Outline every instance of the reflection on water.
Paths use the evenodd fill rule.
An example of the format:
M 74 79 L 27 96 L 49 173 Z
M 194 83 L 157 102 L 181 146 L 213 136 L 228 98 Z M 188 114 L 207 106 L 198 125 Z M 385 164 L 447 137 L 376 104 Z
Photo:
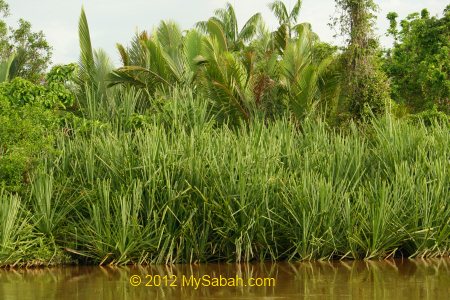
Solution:
M 15 270 L 0 270 L 0 300 L 24 300 L 81 299 L 85 300 L 148 299 L 409 299 L 448 299 L 450 292 L 450 259 L 437 259 L 435 260 L 410 260 L 354 262 L 334 262 L 258 264 L 222 264 L 159 266 L 126 268 L 106 267 L 71 267 L 47 269 Z M 198 278 L 208 274 L 212 278 L 218 277 L 233 278 L 237 276 L 246 280 L 250 278 L 275 278 L 275 286 L 252 287 L 248 286 L 230 287 L 201 287 L 183 286 L 182 278 Z M 159 275 L 163 278 L 159 287 L 146 287 L 145 283 L 151 278 L 147 275 Z M 131 275 L 138 275 L 143 281 L 139 287 L 133 287 L 130 283 Z M 159 285 L 157 276 L 150 283 Z M 165 286 L 171 284 L 177 287 Z

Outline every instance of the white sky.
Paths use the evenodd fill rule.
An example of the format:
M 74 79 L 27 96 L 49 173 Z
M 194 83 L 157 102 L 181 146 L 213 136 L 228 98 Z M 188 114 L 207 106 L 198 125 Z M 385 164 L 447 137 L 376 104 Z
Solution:
M 162 20 L 174 20 L 184 29 L 191 28 L 196 21 L 205 20 L 213 14 L 214 9 L 223 7 L 227 1 L 221 0 L 97 0 L 7 0 L 10 6 L 11 15 L 8 19 L 9 25 L 15 25 L 19 17 L 31 22 L 34 31 L 42 30 L 54 49 L 53 63 L 67 63 L 77 61 L 79 54 L 77 27 L 81 6 L 84 5 L 89 23 L 93 47 L 105 49 L 117 64 L 118 56 L 114 46 L 118 42 L 126 44 L 130 41 L 136 30 L 151 30 Z M 413 12 L 419 11 L 423 8 L 428 8 L 432 15 L 441 15 L 444 8 L 449 4 L 449 0 L 375 0 L 380 8 L 377 27 L 383 45 L 389 45 L 390 40 L 383 36 L 388 26 L 388 22 L 385 17 L 389 11 L 395 11 L 399 14 L 400 19 Z M 339 40 L 333 40 L 334 31 L 327 25 L 335 10 L 334 0 L 304 0 L 299 21 L 311 23 L 314 31 L 318 33 L 322 40 L 338 44 Z M 229 0 L 234 6 L 237 14 L 240 26 L 252 15 L 257 12 L 261 12 L 266 22 L 271 29 L 275 29 L 277 23 L 266 5 L 273 0 Z M 295 0 L 284 0 L 287 5 L 293 4 Z

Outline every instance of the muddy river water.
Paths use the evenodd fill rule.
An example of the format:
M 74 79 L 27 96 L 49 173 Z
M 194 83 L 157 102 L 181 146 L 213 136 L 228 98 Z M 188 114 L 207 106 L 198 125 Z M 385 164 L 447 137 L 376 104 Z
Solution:
M 72 299 L 93 300 L 142 299 L 320 299 L 450 299 L 450 259 L 425 260 L 359 261 L 282 263 L 232 264 L 208 264 L 140 267 L 87 267 L 83 266 L 39 269 L 0 270 L 0 300 L 68 300 Z

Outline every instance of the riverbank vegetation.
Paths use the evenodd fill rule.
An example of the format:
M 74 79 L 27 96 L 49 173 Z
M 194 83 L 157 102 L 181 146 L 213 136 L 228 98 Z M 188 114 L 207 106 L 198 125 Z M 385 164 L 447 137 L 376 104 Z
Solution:
M 269 260 L 374 259 L 398 257 L 437 257 L 450 255 L 450 172 L 449 65 L 444 46 L 437 50 L 431 44 L 427 53 L 419 32 L 425 31 L 436 36 L 436 40 L 448 41 L 450 10 L 446 9 L 441 18 L 431 17 L 425 11 L 402 22 L 402 31 L 397 31 L 395 15 L 390 13 L 391 33 L 396 39 L 393 49 L 382 51 L 371 29 L 375 6 L 370 0 L 340 1 L 335 2 L 341 14 L 336 20 L 349 43 L 341 49 L 321 41 L 308 23 L 299 23 L 300 0 L 289 10 L 281 0 L 268 5 L 279 21 L 278 29 L 270 32 L 258 13 L 239 27 L 232 4 L 217 10 L 214 16 L 184 33 L 176 23 L 163 21 L 151 32 L 138 32 L 128 46 L 117 44 L 123 66 L 115 68 L 105 51 L 93 49 L 86 13 L 82 10 L 79 23 L 80 61 L 76 64 L 55 66 L 46 74 L 39 69 L 24 79 L 15 53 L 7 53 L 0 68 L 0 264 L 6 266 L 75 263 L 115 264 L 186 263 L 219 261 L 236 262 Z M 411 49 L 423 48 L 421 72 L 410 72 Z M 406 88 L 415 75 L 420 79 L 422 99 Z

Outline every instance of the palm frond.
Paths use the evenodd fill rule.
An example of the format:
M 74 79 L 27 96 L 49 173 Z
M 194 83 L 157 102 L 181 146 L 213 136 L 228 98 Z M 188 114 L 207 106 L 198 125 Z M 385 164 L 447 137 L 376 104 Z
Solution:
M 297 1 L 292 10 L 289 16 L 290 21 L 296 23 L 300 12 L 300 11 L 302 4 L 302 0 L 297 0 Z
M 285 5 L 282 1 L 278 0 L 276 0 L 268 5 L 269 9 L 273 12 L 278 21 L 280 25 L 288 23 L 289 19 L 289 15 L 287 9 Z
M 146 67 L 144 68 L 155 74 L 158 74 L 158 76 L 166 81 L 168 80 L 170 71 L 167 66 L 161 45 L 157 41 L 151 40 L 146 41 L 142 41 L 142 44 L 146 51 L 147 58 Z
M 222 51 L 227 51 L 228 47 L 227 45 L 227 41 L 224 33 L 223 28 L 218 22 L 212 19 L 210 19 L 207 24 L 208 28 L 208 32 L 210 33 L 211 37 L 215 39 L 217 42 L 219 46 Z
M 94 68 L 95 72 L 93 73 L 94 77 L 94 81 L 97 86 L 100 93 L 106 96 L 107 83 L 109 75 L 112 71 L 114 67 L 110 58 L 104 50 L 100 49 L 94 51 Z
M 160 44 L 166 53 L 167 52 L 172 58 L 179 54 L 179 50 L 182 44 L 182 35 L 181 30 L 177 24 L 173 22 L 162 21 L 158 27 L 156 33 L 156 39 Z
M 229 41 L 236 41 L 238 34 L 238 26 L 237 19 L 234 8 L 229 2 L 227 2 L 225 8 L 219 8 L 214 11 L 214 17 L 210 18 L 215 20 L 222 25 L 223 30 L 225 35 Z
M 146 61 L 147 55 L 144 44 L 147 40 L 148 42 L 148 34 L 144 31 L 140 33 L 136 33 L 132 40 L 130 45 L 127 50 L 129 55 L 130 65 L 133 65 L 146 66 Z
M 251 115 L 252 107 L 254 103 L 253 93 L 253 89 L 249 82 L 249 72 L 246 67 L 240 59 L 239 55 L 231 52 L 220 50 L 215 39 L 204 39 L 204 44 L 202 56 L 204 61 L 202 76 L 205 93 L 214 105 L 216 112 L 221 118 L 234 122 L 236 122 L 241 119 L 248 121 Z
M 111 72 L 108 77 L 108 87 L 110 87 L 121 84 L 129 84 L 133 86 L 135 86 L 139 88 L 146 88 L 146 84 L 142 81 L 137 76 L 133 76 L 133 74 L 127 70 L 125 69 L 120 68 Z
M 239 34 L 239 39 L 245 42 L 247 42 L 253 38 L 257 32 L 260 21 L 261 23 L 262 18 L 260 13 L 258 13 L 249 18 L 249 19 L 243 27 Z
M 273 32 L 272 36 L 273 44 L 274 42 L 274 47 L 281 53 L 283 53 L 287 46 L 290 39 L 289 29 L 287 25 L 286 24 L 282 24 L 277 30 L 278 31 Z
M 118 43 L 117 42 L 116 47 L 119 52 L 120 58 L 121 56 L 121 61 L 123 66 L 128 66 L 130 63 L 129 56 L 127 52 L 127 51 L 122 44 Z
M 79 20 L 79 34 L 80 52 L 81 50 L 80 57 L 80 76 L 83 82 L 92 81 L 95 76 L 94 65 L 94 55 L 93 51 L 88 23 L 84 8 L 82 8 L 81 13 Z
M 195 23 L 195 28 L 201 32 L 206 34 L 207 32 L 208 34 L 208 25 L 207 27 L 208 21 L 198 21 L 200 22 Z
M 0 62 L 0 83 L 5 82 L 10 80 L 10 72 L 11 66 L 15 58 L 15 54 L 12 54 L 7 60 Z
M 12 79 L 18 76 L 21 69 L 22 69 L 26 62 L 27 58 L 27 51 L 23 48 L 19 48 L 15 54 L 15 56 L 11 64 L 9 72 L 9 78 Z
M 298 38 L 299 37 L 306 36 L 314 41 L 318 41 L 319 39 L 318 35 L 312 31 L 312 27 L 310 23 L 309 23 L 306 22 L 295 25 L 293 28 L 293 30 L 296 34 Z
M 229 36 L 232 41 L 236 41 L 236 40 L 238 36 L 238 31 L 239 31 L 237 19 L 235 11 L 233 6 L 228 2 L 226 5 L 227 16 L 226 23 L 226 31 L 231 36 Z
M 161 50 L 162 57 L 165 61 L 164 62 L 168 68 L 171 72 L 171 75 L 175 81 L 179 83 L 188 81 L 188 71 L 186 67 L 187 61 L 183 51 L 184 44 L 183 43 L 183 38 L 181 30 L 177 24 L 173 22 L 161 22 L 161 23 L 157 30 L 155 37 L 156 42 L 158 43 Z
M 201 55 L 202 51 L 203 43 L 203 37 L 198 31 L 194 30 L 190 30 L 186 35 L 184 41 L 184 54 L 191 71 L 196 74 L 198 67 L 198 63 L 197 58 Z

